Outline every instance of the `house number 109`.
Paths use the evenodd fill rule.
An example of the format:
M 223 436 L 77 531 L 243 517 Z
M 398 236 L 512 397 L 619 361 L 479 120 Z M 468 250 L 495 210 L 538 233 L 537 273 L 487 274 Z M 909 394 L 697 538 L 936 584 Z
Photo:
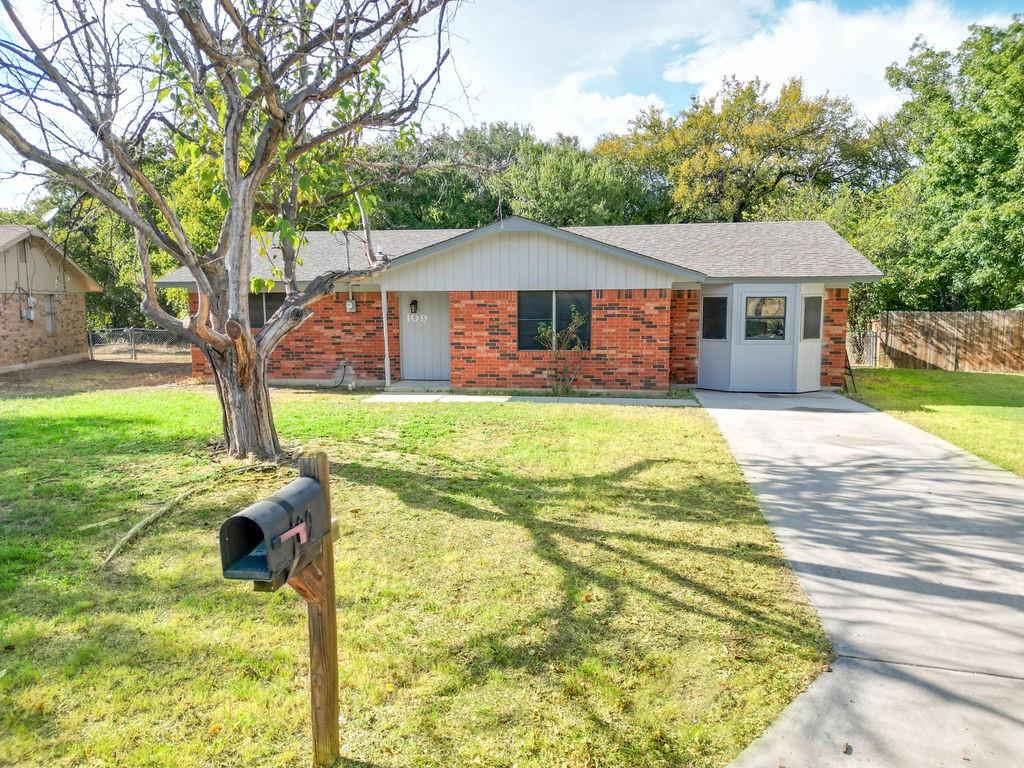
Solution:
M 428 316 L 426 313 L 422 313 L 416 314 L 410 313 L 406 316 L 408 322 L 425 322 L 428 320 Z

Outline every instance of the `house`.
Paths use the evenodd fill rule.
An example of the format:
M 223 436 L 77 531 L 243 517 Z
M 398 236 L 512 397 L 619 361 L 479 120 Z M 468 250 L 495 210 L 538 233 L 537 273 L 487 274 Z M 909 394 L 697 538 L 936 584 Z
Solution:
M 12 370 L 73 361 L 89 357 L 84 294 L 103 290 L 100 285 L 74 262 L 65 257 L 53 241 L 37 228 L 24 225 L 0 225 L 0 373 Z
M 799 392 L 843 385 L 848 292 L 851 283 L 876 281 L 881 273 L 823 221 L 552 227 L 514 216 L 475 230 L 390 230 L 370 233 L 374 252 L 388 260 L 386 269 L 368 280 L 341 285 L 313 307 L 315 314 L 282 342 L 270 361 L 269 377 L 281 383 L 335 385 L 344 380 L 373 385 L 405 381 L 444 382 L 455 388 L 539 388 L 548 386 L 552 354 L 537 341 L 538 326 L 565 323 L 574 307 L 584 318 L 577 388 L 608 390 L 666 390 L 674 383 L 734 391 Z M 306 232 L 301 254 L 300 283 L 330 269 L 369 267 L 362 233 Z M 250 323 L 257 328 L 282 303 L 283 292 L 250 295 Z M 157 281 L 161 287 L 195 288 L 186 269 L 180 269 Z M 271 278 L 270 260 L 256 255 L 253 275 Z M 192 362 L 196 375 L 209 374 L 205 358 L 195 349 Z

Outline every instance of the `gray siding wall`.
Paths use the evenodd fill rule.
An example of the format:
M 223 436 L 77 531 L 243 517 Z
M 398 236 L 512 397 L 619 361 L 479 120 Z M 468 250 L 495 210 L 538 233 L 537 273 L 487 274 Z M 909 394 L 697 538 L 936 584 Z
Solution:
M 391 270 L 381 275 L 382 286 L 389 291 L 507 290 L 538 290 L 670 288 L 678 276 L 660 269 L 579 245 L 541 233 L 529 232 L 500 232 Z

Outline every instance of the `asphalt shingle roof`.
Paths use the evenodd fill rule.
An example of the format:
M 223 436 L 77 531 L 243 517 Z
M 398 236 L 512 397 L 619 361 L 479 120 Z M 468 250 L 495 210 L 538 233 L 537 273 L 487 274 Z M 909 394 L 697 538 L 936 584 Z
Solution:
M 715 278 L 751 277 L 864 277 L 882 274 L 824 221 L 773 222 L 629 225 L 565 228 L 569 231 L 679 266 L 698 271 Z
M 821 221 L 792 221 L 694 224 L 671 224 L 565 227 L 567 231 L 658 260 L 702 273 L 711 278 L 865 278 L 879 276 L 880 272 L 826 223 Z M 364 270 L 368 265 L 364 237 L 360 232 L 305 232 L 306 241 L 300 250 L 299 281 L 307 281 L 327 271 L 347 267 Z M 375 249 L 389 258 L 403 256 L 471 231 L 462 229 L 434 229 L 430 230 L 381 230 L 371 232 Z M 271 278 L 271 261 L 254 245 L 253 277 Z M 191 284 L 192 279 L 186 269 L 180 268 L 158 280 L 159 284 Z

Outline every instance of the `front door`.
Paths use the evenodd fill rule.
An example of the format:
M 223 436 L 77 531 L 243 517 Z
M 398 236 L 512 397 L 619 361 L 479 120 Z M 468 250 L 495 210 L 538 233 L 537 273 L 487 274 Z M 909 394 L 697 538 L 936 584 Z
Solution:
M 449 316 L 449 298 L 447 292 L 401 292 L 399 306 L 400 318 L 401 377 L 406 380 L 445 381 L 450 378 Z

